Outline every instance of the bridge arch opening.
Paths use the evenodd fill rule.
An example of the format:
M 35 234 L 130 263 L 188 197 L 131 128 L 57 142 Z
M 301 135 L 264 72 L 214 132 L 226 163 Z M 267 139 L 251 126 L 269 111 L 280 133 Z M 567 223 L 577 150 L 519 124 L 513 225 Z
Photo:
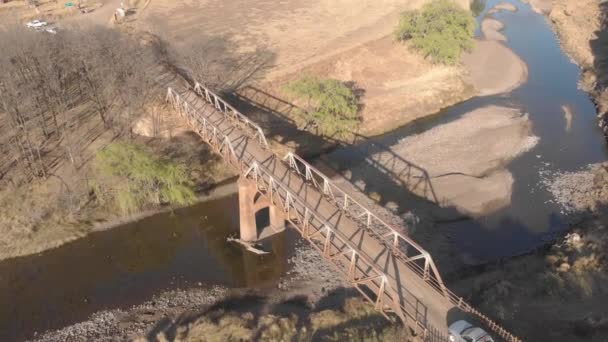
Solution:
M 256 231 L 258 235 L 259 237 L 260 235 L 264 229 L 270 225 L 270 209 L 267 205 L 266 207 L 262 208 L 255 213 Z

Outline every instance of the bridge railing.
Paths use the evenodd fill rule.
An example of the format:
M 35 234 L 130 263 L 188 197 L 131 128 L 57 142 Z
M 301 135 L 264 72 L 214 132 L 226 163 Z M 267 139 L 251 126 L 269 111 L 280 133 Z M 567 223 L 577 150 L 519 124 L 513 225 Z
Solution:
M 475 316 L 501 337 L 510 342 L 520 342 L 521 340 L 508 332 L 499 325 L 475 309 L 445 286 L 433 260 L 429 253 L 407 236 L 398 231 L 376 215 L 372 211 L 349 195 L 346 191 L 332 182 L 327 176 L 294 153 L 289 152 L 284 158 L 290 168 L 323 193 L 328 199 L 349 216 L 380 236 L 384 242 L 388 244 L 395 256 L 404 263 L 434 289 L 445 297 L 454 305 L 462 310 Z
M 376 309 L 386 315 L 387 309 L 383 303 L 382 297 L 387 296 L 394 301 L 399 301 L 387 275 L 377 269 L 371 261 L 361 256 L 345 237 L 331 227 L 329 223 L 315 214 L 303 201 L 262 166 L 255 161 L 250 165 L 243 158 L 236 155 L 232 140 L 184 100 L 173 89 L 168 88 L 167 99 L 209 145 L 228 162 L 249 177 L 254 177 L 259 190 L 268 194 L 271 201 L 278 200 L 288 219 L 303 235 L 307 239 L 339 268 L 334 258 L 338 255 L 351 254 L 351 260 L 361 260 L 368 264 L 367 268 L 379 273 L 375 276 L 352 280 L 351 266 L 355 271 L 363 269 L 356 263 L 349 265 L 349 279 L 365 298 L 375 304 Z M 463 299 L 446 288 L 430 255 L 418 244 L 389 225 L 335 184 L 325 175 L 294 153 L 288 153 L 284 159 L 290 168 L 318 189 L 348 215 L 362 223 L 391 249 L 394 255 L 406 264 L 433 288 L 449 299 L 451 303 L 465 312 L 473 314 L 491 329 L 508 342 L 520 342 L 521 340 L 469 305 Z M 251 131 L 262 147 L 267 149 L 268 145 L 262 130 L 214 93 L 197 83 L 198 89 L 197 94 L 203 97 L 230 120 L 244 126 Z M 414 303 L 406 298 L 399 306 L 402 312 L 396 312 L 400 317 L 413 319 L 426 336 L 428 331 L 426 324 L 426 316 L 420 314 L 419 307 L 425 307 L 418 300 Z M 337 239 L 349 249 L 332 255 L 328 255 L 331 246 L 337 248 L 333 239 Z M 369 288 L 373 284 L 377 289 L 376 298 L 371 298 L 363 287 L 366 283 Z M 312 241 L 315 235 L 325 237 L 322 249 Z M 306 230 L 310 227 L 316 227 L 316 232 L 310 233 Z M 304 223 L 303 227 L 298 226 L 298 222 Z M 321 224 L 312 224 L 315 220 Z M 401 288 L 408 293 L 408 289 Z
M 261 146 L 265 149 L 269 148 L 264 132 L 258 125 L 254 123 L 228 103 L 206 87 L 198 82 L 197 81 L 192 89 L 207 102 L 212 105 L 228 119 L 232 121 L 240 128 L 244 128 L 248 134 L 255 138 Z
M 216 126 L 208 120 L 196 110 L 175 91 L 171 88 L 167 89 L 166 101 L 170 103 L 189 124 L 195 131 L 200 136 L 219 154 L 230 164 L 240 170 L 244 168 L 242 161 L 236 154 L 233 144 L 230 138 L 226 135 Z
M 375 309 L 381 312 L 385 315 L 389 312 L 395 312 L 403 321 L 412 320 L 418 328 L 420 334 L 426 335 L 428 331 L 426 316 L 427 310 L 425 305 L 408 290 L 391 276 L 382 271 L 370 257 L 360 252 L 353 242 L 329 222 L 323 218 L 301 198 L 271 172 L 255 160 L 244 175 L 255 182 L 259 191 L 267 195 L 272 203 L 282 208 L 286 218 L 301 234 L 306 239 L 352 283 L 366 299 L 375 305 Z M 374 295 L 370 296 L 370 290 Z
M 436 285 L 440 291 L 447 295 L 446 290 L 440 275 L 429 253 L 410 238 L 397 230 L 376 215 L 369 209 L 351 196 L 347 192 L 330 180 L 327 176 L 294 153 L 289 152 L 284 158 L 290 168 L 300 175 L 307 181 L 322 192 L 328 199 L 349 216 L 380 236 L 383 241 L 387 242 L 394 253 L 400 260 L 409 266 L 426 281 Z
M 395 289 L 396 281 L 377 267 L 369 256 L 362 255 L 350 240 L 319 215 L 286 185 L 251 156 L 239 158 L 234 149 L 234 142 L 216 126 L 171 88 L 167 89 L 166 99 L 203 139 L 230 164 L 239 169 L 244 176 L 254 181 L 259 191 L 267 195 L 272 204 L 282 207 L 288 221 L 327 259 L 333 264 L 374 307 L 384 315 L 393 312 L 404 320 L 408 319 L 414 321 L 419 333 L 424 335 L 428 332 L 426 318 L 426 306 L 402 286 L 399 292 Z M 251 163 L 246 162 L 250 159 Z

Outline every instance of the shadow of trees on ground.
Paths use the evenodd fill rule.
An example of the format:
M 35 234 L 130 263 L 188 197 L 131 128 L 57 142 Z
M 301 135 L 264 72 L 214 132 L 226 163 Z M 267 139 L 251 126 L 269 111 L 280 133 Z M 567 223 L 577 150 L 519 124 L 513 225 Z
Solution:
M 225 336 L 237 337 L 236 326 L 242 327 L 248 331 L 252 341 L 273 339 L 288 341 L 332 341 L 355 340 L 386 340 L 382 337 L 406 338 L 410 333 L 401 325 L 388 320 L 360 299 L 357 291 L 351 288 L 338 288 L 329 292 L 313 304 L 306 295 L 284 295 L 284 298 L 252 291 L 239 291 L 201 310 L 185 312 L 173 320 L 167 317 L 160 320 L 146 333 L 147 340 L 156 341 L 160 332 L 169 340 L 175 340 L 179 334 L 196 334 L 201 333 L 194 327 L 204 324 L 209 335 L 222 331 Z M 229 316 L 232 324 L 229 328 L 221 323 Z M 232 336 L 230 329 L 236 329 Z

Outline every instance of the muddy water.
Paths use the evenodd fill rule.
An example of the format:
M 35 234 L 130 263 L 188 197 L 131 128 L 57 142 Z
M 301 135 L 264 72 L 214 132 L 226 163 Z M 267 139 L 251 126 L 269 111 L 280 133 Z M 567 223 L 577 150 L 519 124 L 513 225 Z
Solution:
M 59 248 L 36 255 L 0 262 L 0 341 L 20 340 L 31 337 L 36 332 L 57 328 L 86 319 L 91 314 L 102 309 L 125 308 L 146 301 L 165 290 L 200 286 L 219 285 L 230 287 L 272 287 L 287 268 L 286 261 L 293 249 L 294 236 L 289 232 L 276 236 L 265 243 L 265 247 L 274 253 L 262 256 L 243 252 L 240 248 L 226 241 L 227 236 L 236 234 L 238 227 L 238 200 L 236 194 L 170 213 L 158 214 L 118 228 L 93 234 Z
M 545 18 L 531 10 L 530 6 L 519 1 L 508 0 L 519 9 L 514 13 L 504 11 L 493 16 L 506 25 L 504 32 L 508 40 L 505 44 L 521 57 L 528 65 L 529 81 L 511 93 L 498 96 L 478 97 L 444 110 L 439 114 L 373 139 L 374 143 L 389 147 L 405 137 L 460 118 L 463 114 L 480 107 L 493 104 L 519 107 L 528 112 L 533 123 L 534 134 L 540 137 L 540 142 L 534 149 L 511 162 L 507 168 L 513 174 L 515 182 L 510 206 L 490 215 L 477 219 L 467 219 L 449 223 L 442 223 L 438 220 L 434 228 L 437 233 L 451 236 L 454 249 L 469 263 L 479 263 L 526 252 L 552 238 L 555 234 L 566 228 L 567 217 L 555 203 L 541 182 L 541 171 L 571 171 L 579 169 L 588 164 L 608 160 L 608 154 L 604 138 L 597 124 L 596 111 L 587 94 L 577 88 L 581 70 L 561 51 L 557 38 Z M 366 185 L 365 192 L 375 192 L 397 203 L 401 212 L 415 210 L 421 206 L 416 196 L 409 196 L 401 189 L 379 179 Z M 328 158 L 346 169 L 362 162 L 359 146 L 334 152 Z M 478 20 L 482 19 L 490 8 L 503 0 L 490 0 Z M 568 106 L 572 112 L 571 123 L 565 117 L 561 106 Z

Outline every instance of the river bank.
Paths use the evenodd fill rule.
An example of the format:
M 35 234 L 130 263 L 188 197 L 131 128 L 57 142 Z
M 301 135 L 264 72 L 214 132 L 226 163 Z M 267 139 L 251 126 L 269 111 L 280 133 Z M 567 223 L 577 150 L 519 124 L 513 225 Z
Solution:
M 608 165 L 603 163 L 579 171 L 547 175 L 547 183 L 556 199 L 564 209 L 572 213 L 571 230 L 551 244 L 533 253 L 494 264 L 476 270 L 476 274 L 455 282 L 453 286 L 457 293 L 467 293 L 472 303 L 502 321 L 519 336 L 525 336 L 527 340 L 540 341 L 605 341 L 608 336 L 608 322 L 605 318 L 608 312 L 604 304 L 608 298 L 608 261 L 606 251 L 608 247 L 608 217 L 606 209 L 608 205 Z
M 590 94 L 596 105 L 598 112 L 599 125 L 608 136 L 608 97 L 606 91 L 607 80 L 604 60 L 606 56 L 606 5 L 594 0 L 585 0 L 573 2 L 565 0 L 553 0 L 552 2 L 546 1 L 540 6 L 535 6 L 539 11 L 547 16 L 558 36 L 564 50 L 581 69 L 582 73 L 580 87 Z
M 198 286 L 164 292 L 145 302 L 129 308 L 99 311 L 83 321 L 58 330 L 35 336 L 32 340 L 43 342 L 93 340 L 133 340 L 137 341 L 160 340 L 198 340 L 225 341 L 234 339 L 272 341 L 293 339 L 334 340 L 338 338 L 366 338 L 371 341 L 394 340 L 407 337 L 407 332 L 398 325 L 393 325 L 379 314 L 339 278 L 335 277 L 333 268 L 325 263 L 315 250 L 305 243 L 296 247 L 295 255 L 288 260 L 292 268 L 273 289 L 231 289 L 219 286 L 210 287 L 198 282 Z
M 88 169 L 99 145 L 92 145 L 83 152 L 83 159 L 88 161 L 78 170 L 67 164 L 61 166 L 47 179 L 35 180 L 31 183 L 16 185 L 8 181 L 4 182 L 6 186 L 0 192 L 0 260 L 38 253 L 54 248 L 96 232 L 111 229 L 164 211 L 173 210 L 169 208 L 150 208 L 136 214 L 126 216 L 92 198 L 90 192 L 93 180 Z M 221 186 L 237 174 L 222 163 L 220 157 L 216 156 L 207 145 L 200 143 L 199 137 L 191 132 L 167 138 L 152 138 L 135 136 L 132 141 L 146 146 L 149 150 L 154 151 L 176 162 L 187 164 L 189 168 L 188 172 L 197 185 L 195 190 L 199 196 L 199 203 L 206 201 L 231 191 L 230 186 Z M 96 143 L 103 144 L 104 138 L 100 138 Z

